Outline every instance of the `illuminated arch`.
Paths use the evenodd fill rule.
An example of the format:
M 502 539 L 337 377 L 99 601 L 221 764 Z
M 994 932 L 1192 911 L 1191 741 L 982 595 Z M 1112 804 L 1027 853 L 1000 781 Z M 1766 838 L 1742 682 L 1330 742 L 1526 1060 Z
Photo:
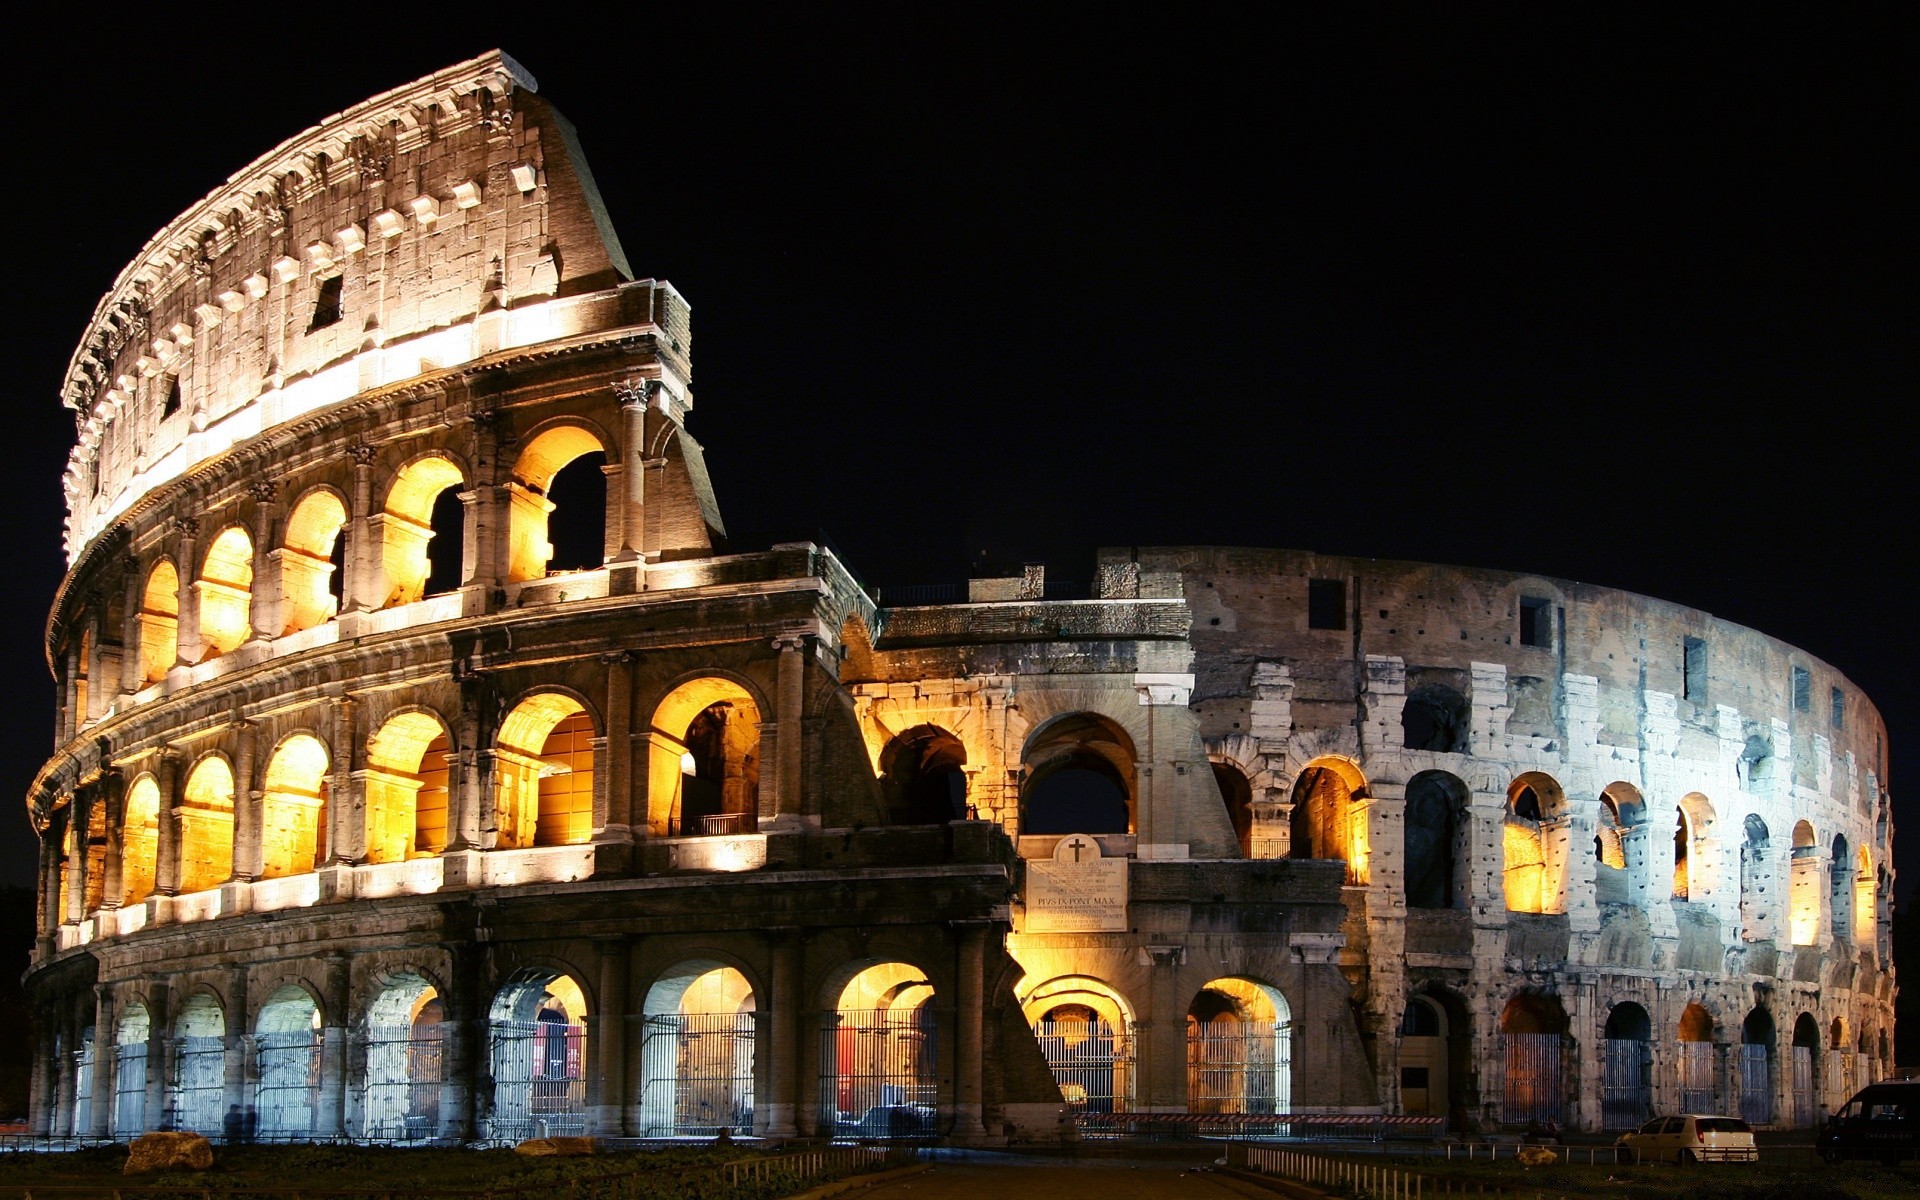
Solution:
M 754 831 L 757 827 L 761 749 L 759 728 L 765 717 L 754 695 L 740 681 L 716 675 L 686 680 L 671 690 L 654 709 L 649 737 L 648 824 L 657 836 Z
M 499 848 L 520 848 L 539 845 L 579 844 L 590 840 L 593 830 L 594 728 L 592 718 L 581 701 L 564 692 L 548 691 L 531 694 L 517 704 L 502 723 L 495 742 L 496 810 Z
M 547 495 L 556 474 L 570 463 L 586 454 L 601 453 L 611 462 L 616 456 L 608 450 L 606 442 L 598 433 L 580 424 L 566 423 L 547 426 L 524 445 L 515 463 L 512 479 L 507 486 L 510 498 L 508 580 L 514 582 L 543 578 L 554 552 L 547 529 L 554 506 Z
M 1291 793 L 1290 858 L 1341 859 L 1347 864 L 1346 883 L 1363 885 L 1369 881 L 1370 838 L 1367 816 L 1371 801 L 1365 776 L 1349 759 L 1325 755 L 1306 764 L 1295 781 Z
M 1854 878 L 1853 915 L 1853 931 L 1855 946 L 1868 947 L 1875 944 L 1878 904 L 1877 883 L 1869 850 L 1863 846 L 1856 852 L 1857 870 Z
M 755 1088 L 754 1017 L 757 1002 L 751 983 L 740 969 L 720 961 L 703 959 L 680 963 L 664 972 L 648 989 L 643 1006 L 641 1129 L 642 1136 L 713 1136 L 723 1130 L 736 1134 L 752 1132 Z
M 881 790 L 892 824 L 944 823 L 965 816 L 967 779 L 964 768 L 967 756 L 963 743 L 951 732 L 929 723 L 905 730 L 889 740 L 879 756 Z
M 263 783 L 261 842 L 263 878 L 276 878 L 311 872 L 326 850 L 325 839 L 327 800 L 326 776 L 331 760 L 325 744 L 310 733 L 296 733 L 281 741 L 268 761 Z
M 1197 993 L 1187 1012 L 1187 1105 L 1190 1113 L 1271 1114 L 1291 1111 L 1291 1011 L 1285 996 L 1274 986 L 1246 977 L 1224 977 L 1211 980 Z
M 823 1041 L 820 1126 L 839 1135 L 866 1138 L 916 1137 L 935 1133 L 939 1103 L 938 1048 L 933 985 L 923 969 L 902 961 L 886 961 L 835 973 L 834 979 L 845 980 L 837 989 L 829 985 L 828 1007 L 831 1036 Z
M 1040 835 L 1076 833 L 1101 834 L 1126 834 L 1134 831 L 1136 814 L 1135 779 L 1137 757 L 1132 739 L 1117 723 L 1104 716 L 1086 711 L 1061 715 L 1044 723 L 1029 736 L 1021 758 L 1025 774 L 1021 790 L 1020 833 Z
M 346 507 L 337 492 L 327 488 L 317 488 L 307 493 L 294 507 L 288 519 L 285 542 L 279 556 L 283 617 L 281 633 L 293 633 L 325 623 L 338 613 L 334 560 L 348 516 Z
M 200 574 L 194 585 L 197 592 L 202 661 L 231 652 L 251 637 L 251 589 L 253 581 L 253 544 L 245 529 L 236 525 L 222 530 L 209 545 Z
M 369 742 L 366 779 L 367 853 L 369 863 L 392 862 L 441 852 L 448 844 L 451 746 L 446 727 L 436 714 L 423 709 L 407 709 L 389 716 Z
M 161 559 L 148 574 L 137 619 L 139 630 L 139 675 L 142 686 L 159 683 L 178 660 L 179 581 L 177 572 L 171 560 Z
M 111 1119 L 111 1131 L 116 1138 L 130 1138 L 146 1131 L 146 1095 L 148 1079 L 147 1050 L 152 1031 L 152 1017 L 145 1003 L 137 998 L 128 1002 L 120 1012 L 115 1030 L 114 1059 L 114 1100 Z
M 385 978 L 382 989 L 367 1008 L 364 1033 L 366 1050 L 361 1111 L 362 1135 L 373 1141 L 424 1141 L 441 1133 L 441 1088 L 445 1078 L 445 1005 L 438 990 L 416 971 L 406 970 Z
M 400 470 L 387 494 L 380 521 L 380 551 L 386 591 L 379 608 L 411 603 L 423 598 L 431 568 L 429 544 L 440 531 L 433 524 L 434 505 L 442 493 L 452 488 L 464 488 L 466 480 L 460 467 L 446 455 L 435 451 L 412 461 Z
M 256 1022 L 255 1046 L 258 1076 L 255 1091 L 258 1132 L 263 1138 L 283 1140 L 310 1137 L 320 1105 L 322 1013 L 314 996 L 299 984 L 286 984 L 274 991 L 260 1010 Z
M 586 1124 L 585 1093 L 588 1005 L 583 987 L 571 974 L 546 968 L 529 968 L 514 975 L 496 994 L 489 1015 L 489 1048 L 494 1099 L 487 1132 L 490 1140 L 517 1141 L 535 1137 L 582 1135 Z
M 184 802 L 180 812 L 180 892 L 189 893 L 215 887 L 232 876 L 233 829 L 235 784 L 231 768 L 224 758 L 216 754 L 203 758 L 191 769 L 184 791 Z
M 1052 978 L 1031 990 L 1022 1001 L 1022 1009 L 1066 1103 L 1074 1112 L 1104 1113 L 1130 1110 L 1135 1088 L 1132 1006 L 1118 990 L 1101 980 L 1081 975 Z
M 1702 793 L 1691 792 L 1683 796 L 1676 808 L 1676 822 L 1674 834 L 1674 864 L 1671 892 L 1672 899 L 1687 901 L 1702 898 L 1712 892 L 1712 865 L 1707 861 L 1706 850 L 1713 834 L 1715 815 L 1711 804 Z
M 1558 911 L 1558 874 L 1550 860 L 1546 826 L 1562 818 L 1566 808 L 1565 796 L 1556 781 L 1542 772 L 1528 772 L 1516 777 L 1510 785 L 1503 826 L 1503 888 L 1508 911 L 1540 913 Z
M 1565 1085 L 1563 1066 L 1564 1039 L 1569 1025 L 1560 998 L 1551 994 L 1520 993 L 1511 997 L 1500 1018 L 1505 1063 L 1501 1121 L 1510 1124 L 1557 1123 L 1562 1119 Z
M 224 1118 L 226 1014 L 218 998 L 203 989 L 186 997 L 173 1024 L 172 1062 L 168 1082 L 166 1109 L 178 1129 L 213 1135 L 222 1134 Z
M 141 904 L 154 890 L 157 860 L 160 796 L 159 786 L 152 775 L 142 773 L 127 790 L 122 831 L 122 906 Z

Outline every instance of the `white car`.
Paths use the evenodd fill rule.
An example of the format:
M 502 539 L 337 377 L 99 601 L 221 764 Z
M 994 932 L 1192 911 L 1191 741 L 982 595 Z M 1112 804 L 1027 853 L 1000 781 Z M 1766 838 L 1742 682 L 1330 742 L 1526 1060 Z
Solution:
M 1744 1120 L 1727 1116 L 1691 1114 L 1656 1118 L 1647 1122 L 1637 1130 L 1620 1136 L 1616 1143 L 1618 1161 L 1624 1162 L 1670 1162 L 1684 1165 L 1699 1162 L 1757 1162 L 1759 1156 L 1752 1130 Z

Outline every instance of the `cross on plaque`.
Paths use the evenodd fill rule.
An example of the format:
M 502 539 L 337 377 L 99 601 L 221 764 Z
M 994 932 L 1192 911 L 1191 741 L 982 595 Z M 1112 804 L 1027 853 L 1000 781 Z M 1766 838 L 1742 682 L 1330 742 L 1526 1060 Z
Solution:
M 1088 848 L 1089 843 L 1076 835 L 1075 839 L 1067 843 L 1067 848 L 1073 852 L 1075 863 L 1081 862 L 1081 850 Z

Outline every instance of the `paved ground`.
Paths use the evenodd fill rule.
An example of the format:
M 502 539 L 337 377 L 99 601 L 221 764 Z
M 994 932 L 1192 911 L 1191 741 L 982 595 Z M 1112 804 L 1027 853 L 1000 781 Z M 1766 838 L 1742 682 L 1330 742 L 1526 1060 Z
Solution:
M 1211 1152 L 1205 1148 L 1189 1156 L 1158 1156 L 1148 1159 L 1094 1158 L 1069 1159 L 980 1154 L 937 1159 L 931 1170 L 852 1194 L 863 1200 L 1094 1200 L 1217 1200 L 1274 1195 L 1210 1172 Z

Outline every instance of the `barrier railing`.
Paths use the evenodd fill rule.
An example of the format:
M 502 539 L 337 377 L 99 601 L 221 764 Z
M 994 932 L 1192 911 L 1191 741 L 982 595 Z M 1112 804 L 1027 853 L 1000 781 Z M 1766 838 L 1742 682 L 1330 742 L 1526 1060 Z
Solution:
M 1112 1138 L 1323 1138 L 1377 1141 L 1405 1139 L 1426 1140 L 1439 1138 L 1445 1131 L 1445 1117 L 1355 1114 L 1133 1113 L 1077 1113 L 1074 1120 L 1083 1137 Z

